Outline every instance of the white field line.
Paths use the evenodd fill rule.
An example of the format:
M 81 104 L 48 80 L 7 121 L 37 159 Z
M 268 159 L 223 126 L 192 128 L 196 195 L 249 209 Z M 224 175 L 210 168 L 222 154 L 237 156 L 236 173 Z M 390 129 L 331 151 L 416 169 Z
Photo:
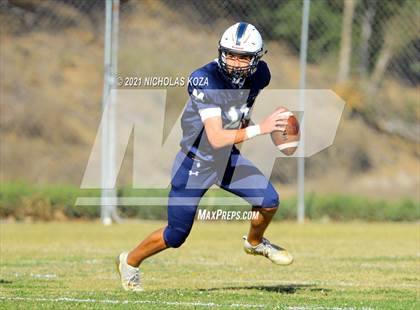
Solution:
M 10 297 L 0 296 L 0 300 L 22 301 L 39 302 L 62 302 L 85 303 L 91 303 L 114 304 L 149 304 L 182 306 L 203 307 L 221 307 L 244 308 L 263 308 L 266 306 L 259 304 L 222 304 L 198 302 L 176 302 L 164 301 L 142 300 L 133 300 L 135 301 L 127 300 L 95 299 L 82 299 L 62 297 L 58 298 L 41 298 L 19 297 Z
M 39 302 L 63 302 L 86 303 L 118 304 L 157 304 L 166 305 L 187 306 L 191 306 L 212 307 L 253 308 L 263 308 L 266 306 L 259 304 L 218 304 L 214 303 L 192 302 L 176 302 L 162 301 L 140 300 L 133 301 L 129 300 L 91 299 L 82 299 L 62 297 L 58 298 L 41 298 L 19 297 L 10 297 L 0 296 L 0 300 L 22 301 Z M 344 307 L 346 308 L 338 307 L 319 307 L 295 306 L 291 306 L 284 309 L 291 310 L 358 310 L 373 310 L 373 308 L 368 308 L 364 307 L 362 308 Z
M 200 283 L 205 283 L 209 284 L 214 283 L 227 285 L 226 290 L 234 283 L 251 283 L 255 286 L 264 285 L 293 285 L 297 286 L 301 285 L 306 286 L 318 286 L 322 285 L 331 286 L 354 287 L 362 287 L 389 288 L 420 288 L 420 284 L 412 283 L 390 284 L 367 283 L 355 282 L 333 281 L 298 281 L 300 282 L 292 281 L 279 281 L 275 279 L 248 280 L 233 279 L 228 282 L 225 280 L 219 280 L 215 279 L 210 281 L 201 279 L 190 279 L 189 282 Z M 147 280 L 150 282 L 164 283 L 168 281 L 160 278 L 148 278 Z M 224 289 L 223 287 L 219 289 Z M 261 284 L 266 283 L 268 284 Z
M 202 283 L 218 285 L 226 285 L 226 288 L 222 287 L 219 290 L 228 289 L 233 283 L 238 284 L 243 284 L 252 283 L 252 286 L 270 285 L 272 286 L 277 285 L 281 285 L 285 286 L 289 285 L 298 286 L 300 285 L 305 286 L 335 286 L 344 287 L 385 288 L 404 289 L 411 288 L 416 289 L 420 288 L 420 284 L 416 283 L 380 284 L 376 283 L 335 281 L 298 281 L 300 282 L 292 281 L 281 281 L 274 279 L 247 280 L 237 279 L 233 279 L 228 282 L 225 280 L 214 279 L 210 281 L 197 278 L 193 279 L 190 279 L 189 282 L 198 283 Z M 16 277 L 26 277 L 28 276 L 36 278 L 53 279 L 59 277 L 54 274 L 21 274 L 15 273 L 9 275 Z M 150 277 L 146 280 L 151 283 L 166 283 L 167 280 L 160 278 Z M 118 275 L 113 275 L 109 276 L 102 276 L 94 277 L 95 279 L 108 280 L 114 280 L 118 279 Z
M 226 288 L 222 287 L 219 289 L 229 289 L 229 286 L 232 286 L 232 283 L 239 284 L 244 284 L 251 283 L 255 286 L 262 285 L 282 285 L 284 286 L 289 285 L 300 286 L 298 285 L 307 286 L 323 286 L 321 285 L 330 286 L 353 287 L 360 287 L 369 288 L 373 287 L 378 288 L 393 288 L 397 289 L 412 288 L 416 289 L 420 288 L 420 284 L 416 283 L 380 284 L 376 283 L 335 281 L 301 281 L 297 282 L 295 281 L 281 281 L 274 279 L 247 280 L 237 279 L 233 279 L 228 282 L 225 280 L 214 279 L 210 281 L 197 278 L 193 279 L 190 279 L 189 282 L 219 285 L 225 284 Z M 54 274 L 22 274 L 14 273 L 10 276 L 19 277 L 26 277 L 28 276 L 36 278 L 53 279 L 59 277 Z M 152 283 L 166 283 L 167 280 L 160 278 L 150 277 L 146 279 Z M 118 279 L 118 275 L 113 275 L 109 276 L 102 276 L 94 277 L 95 279 L 108 280 L 113 280 Z
M 310 307 L 302 306 L 304 307 L 298 306 L 293 306 L 285 308 L 288 310 L 358 310 L 373 310 L 373 308 L 368 308 L 364 307 L 362 308 L 344 307 L 346 308 L 338 307 L 331 307 L 333 308 L 327 307 Z

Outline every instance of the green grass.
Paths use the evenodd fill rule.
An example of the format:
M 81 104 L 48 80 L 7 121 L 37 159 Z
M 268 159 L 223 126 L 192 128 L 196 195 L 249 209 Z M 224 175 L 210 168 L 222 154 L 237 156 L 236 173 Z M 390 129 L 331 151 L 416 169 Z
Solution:
M 420 235 L 418 223 L 309 223 L 301 225 L 290 222 L 275 222 L 268 228 L 267 237 L 289 249 L 295 256 L 295 263 L 287 267 L 278 267 L 262 257 L 247 256 L 242 250 L 241 236 L 249 229 L 247 222 L 196 222 L 189 240 L 180 248 L 167 250 L 145 261 L 141 268 L 145 292 L 136 294 L 124 292 L 120 287 L 114 265 L 114 257 L 121 251 L 132 247 L 152 230 L 163 226 L 164 222 L 130 220 L 120 225 L 105 227 L 97 222 L 4 223 L 0 225 L 1 246 L 0 307 L 5 309 L 20 308 L 24 309 L 91 308 L 148 308 L 152 309 L 181 308 L 231 308 L 235 304 L 239 308 L 260 306 L 266 309 L 296 307 L 315 308 L 320 307 L 331 308 L 418 309 L 420 305 L 419 245 Z M 59 298 L 73 298 L 80 301 L 57 299 Z
M 79 206 L 75 205 L 77 197 L 100 197 L 100 191 L 96 189 L 84 190 L 72 185 L 36 185 L 19 182 L 2 182 L 0 186 L 0 218 L 12 217 L 18 220 L 24 220 L 29 217 L 35 220 L 60 220 L 64 217 L 73 218 L 95 219 L 100 216 L 100 206 Z M 380 200 L 354 196 L 334 195 L 321 196 L 313 194 L 307 194 L 305 198 L 306 217 L 310 219 L 330 219 L 338 221 L 364 220 L 369 221 L 420 221 L 420 204 L 418 200 L 404 199 L 393 201 Z M 166 218 L 166 205 L 156 206 L 152 208 L 140 208 L 134 205 L 119 206 L 119 212 L 125 217 L 155 220 L 161 220 Z M 117 190 L 118 197 L 167 197 L 169 189 L 133 189 L 125 187 Z M 281 200 L 281 206 L 273 220 L 292 220 L 296 218 L 297 201 L 295 197 Z M 234 195 L 220 189 L 211 189 L 206 193 L 207 197 L 215 196 L 222 197 L 235 197 Z M 212 210 L 223 208 L 231 210 L 243 210 L 243 206 L 222 206 L 213 205 L 206 208 Z

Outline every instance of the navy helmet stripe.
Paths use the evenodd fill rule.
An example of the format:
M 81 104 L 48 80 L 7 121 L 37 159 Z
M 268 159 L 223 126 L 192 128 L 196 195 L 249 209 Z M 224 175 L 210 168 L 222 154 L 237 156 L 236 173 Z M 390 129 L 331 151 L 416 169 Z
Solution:
M 236 36 L 236 45 L 240 45 L 240 41 L 245 32 L 248 25 L 248 23 L 242 22 L 241 21 L 237 29 Z

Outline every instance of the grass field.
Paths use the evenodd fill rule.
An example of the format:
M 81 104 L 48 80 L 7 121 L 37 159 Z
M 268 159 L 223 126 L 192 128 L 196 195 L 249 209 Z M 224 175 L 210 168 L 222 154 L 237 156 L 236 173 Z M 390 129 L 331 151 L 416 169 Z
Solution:
M 248 229 L 247 222 L 196 222 L 189 240 L 180 248 L 168 250 L 144 262 L 142 266 L 142 273 L 145 292 L 135 294 L 122 291 L 114 268 L 114 258 L 121 250 L 128 249 L 152 230 L 162 226 L 164 222 L 140 221 L 127 221 L 123 224 L 105 227 L 97 222 L 9 223 L 1 223 L 1 246 L 0 307 L 5 309 L 108 308 L 148 308 L 152 309 L 179 308 L 199 308 L 330 309 L 359 309 L 363 308 L 384 309 L 420 309 L 420 231 L 417 223 L 308 223 L 302 226 L 291 222 L 275 222 L 268 230 L 267 237 L 289 249 L 295 256 L 295 263 L 287 267 L 276 266 L 264 258 L 249 256 L 243 252 L 241 237 Z

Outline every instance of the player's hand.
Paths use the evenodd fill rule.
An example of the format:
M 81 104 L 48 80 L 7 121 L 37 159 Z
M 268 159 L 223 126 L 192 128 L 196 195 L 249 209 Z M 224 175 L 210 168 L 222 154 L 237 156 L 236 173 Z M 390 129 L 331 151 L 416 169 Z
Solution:
M 270 133 L 274 131 L 285 131 L 287 125 L 287 121 L 289 117 L 290 116 L 286 114 L 288 113 L 282 113 L 289 111 L 285 108 L 282 107 L 277 109 L 270 115 L 260 123 L 260 126 L 261 134 L 266 134 Z

